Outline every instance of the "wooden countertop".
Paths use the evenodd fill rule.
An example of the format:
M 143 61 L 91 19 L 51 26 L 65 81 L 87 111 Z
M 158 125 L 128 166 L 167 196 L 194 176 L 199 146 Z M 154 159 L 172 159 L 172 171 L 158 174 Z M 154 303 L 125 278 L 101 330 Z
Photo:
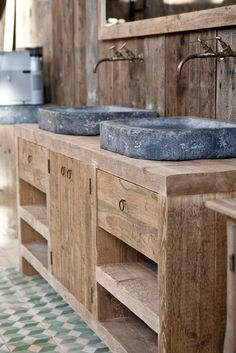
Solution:
M 31 142 L 39 144 L 48 148 L 55 152 L 61 153 L 85 162 L 91 163 L 98 168 L 140 185 L 164 195 L 169 195 L 173 196 L 182 195 L 207 194 L 219 192 L 229 192 L 236 191 L 236 159 L 182 161 L 178 162 L 162 161 L 151 161 L 134 159 L 104 150 L 100 148 L 99 137 L 81 136 L 72 136 L 55 134 L 39 129 L 37 124 L 23 124 L 15 126 L 16 135 Z

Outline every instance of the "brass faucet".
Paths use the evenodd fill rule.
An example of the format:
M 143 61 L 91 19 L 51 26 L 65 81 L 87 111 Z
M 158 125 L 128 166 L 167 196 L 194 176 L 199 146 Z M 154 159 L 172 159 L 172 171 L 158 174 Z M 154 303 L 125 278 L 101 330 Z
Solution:
M 96 73 L 99 65 L 104 62 L 126 61 L 132 62 L 136 61 L 140 61 L 142 62 L 144 61 L 143 54 L 141 54 L 135 55 L 131 50 L 126 47 L 126 43 L 124 43 L 119 49 L 119 50 L 113 45 L 112 47 L 108 48 L 113 51 L 113 55 L 111 57 L 107 57 L 99 60 L 95 66 L 93 72 Z
M 189 55 L 183 59 L 181 61 L 179 64 L 177 69 L 178 77 L 180 77 L 182 70 L 183 67 L 186 62 L 192 59 L 216 58 L 221 58 L 219 59 L 223 60 L 228 57 L 236 57 L 236 52 L 232 50 L 232 48 L 227 44 L 224 41 L 220 36 L 213 38 L 218 41 L 221 47 L 221 50 L 217 51 L 215 51 L 210 47 L 207 45 L 206 41 L 202 40 L 203 39 L 198 38 L 198 42 L 202 45 L 201 46 L 204 50 L 205 51 Z

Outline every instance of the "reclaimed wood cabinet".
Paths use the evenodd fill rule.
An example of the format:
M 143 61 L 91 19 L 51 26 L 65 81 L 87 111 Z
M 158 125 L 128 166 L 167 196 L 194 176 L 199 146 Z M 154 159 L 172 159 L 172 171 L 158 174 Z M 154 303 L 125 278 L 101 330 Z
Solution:
M 21 270 L 26 274 L 38 272 L 60 293 L 111 349 L 115 353 L 222 353 L 224 344 L 226 313 L 226 273 L 227 251 L 225 218 L 205 207 L 205 201 L 236 197 L 236 159 L 201 161 L 169 162 L 139 161 L 99 149 L 99 137 L 88 137 L 62 136 L 40 130 L 37 126 L 21 126 L 16 127 L 18 154 L 18 213 L 21 247 Z M 33 156 L 28 164 L 28 154 Z

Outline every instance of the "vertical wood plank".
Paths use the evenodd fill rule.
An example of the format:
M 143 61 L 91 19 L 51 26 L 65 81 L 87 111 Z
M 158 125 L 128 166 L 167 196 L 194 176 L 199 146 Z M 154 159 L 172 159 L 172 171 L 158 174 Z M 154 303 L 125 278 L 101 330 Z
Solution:
M 146 87 L 145 108 L 150 109 L 156 109 L 161 116 L 165 116 L 165 36 L 149 37 L 144 38 L 144 47 L 145 73 Z
M 216 67 L 216 59 L 195 59 L 188 62 L 183 66 L 182 74 L 180 78 L 177 77 L 177 68 L 178 64 L 185 56 L 199 52 L 202 52 L 203 50 L 198 43 L 193 43 L 199 37 L 203 39 L 211 38 L 215 37 L 215 31 L 201 31 L 175 35 L 167 35 L 166 38 L 167 43 L 166 50 L 166 109 L 167 115 L 188 115 L 215 118 L 215 97 Z M 209 43 L 214 49 L 215 45 L 214 42 Z
M 106 63 L 103 63 L 98 67 L 96 75 L 98 75 L 99 97 L 99 104 L 103 105 L 104 104 L 113 104 L 113 91 L 115 83 L 113 77 L 113 69 L 114 63 L 110 62 Z M 105 42 L 100 42 L 99 49 L 99 59 L 101 59 L 105 57 L 108 57 L 112 55 L 111 51 L 108 49 L 111 47 L 112 43 L 107 41 Z
M 53 37 L 53 78 L 55 83 L 53 87 L 53 102 L 58 104 L 73 105 L 74 101 L 74 18 L 73 14 L 74 8 L 74 2 L 70 0 L 53 0 L 52 5 Z
M 87 35 L 86 26 L 86 2 L 88 1 L 82 0 L 75 0 L 74 3 L 74 12 L 73 17 L 74 17 L 73 21 L 74 25 L 74 39 L 73 46 L 71 49 L 73 54 L 74 49 L 74 82 L 71 84 L 74 88 L 74 98 L 75 96 L 74 104 L 79 105 L 85 105 L 87 97 L 86 96 L 86 39 Z
M 225 282 L 219 283 L 216 278 L 218 265 L 222 269 L 222 260 L 215 251 L 216 237 L 225 237 L 226 229 L 218 227 L 214 213 L 204 207 L 205 200 L 214 199 L 215 195 L 201 195 L 176 197 L 168 199 L 167 221 L 168 227 L 162 238 L 162 250 L 161 263 L 159 264 L 160 278 L 161 323 L 160 347 L 160 353 L 169 352 L 180 353 L 184 352 L 193 353 L 221 353 L 223 349 L 223 338 L 225 327 L 225 313 L 222 313 L 221 307 L 225 302 Z
M 0 128 L 0 189 L 0 217 L 1 221 L 0 236 L 2 238 L 17 238 L 16 202 L 16 169 L 15 160 L 16 156 L 14 140 L 14 126 L 10 125 L 1 125 Z
M 230 353 L 236 351 L 236 332 L 235 334 L 236 328 L 236 272 L 230 269 L 230 256 L 236 256 L 236 225 L 235 221 L 227 220 L 227 229 L 228 251 L 227 276 L 227 325 L 225 342 L 224 349 L 224 353 Z
M 218 60 L 217 63 L 217 81 L 216 110 L 216 119 L 226 119 L 232 121 L 236 121 L 236 102 L 235 98 L 236 76 L 236 58 L 228 58 L 222 61 Z M 236 28 L 232 28 L 228 29 L 222 29 L 218 30 L 218 35 L 222 37 L 225 42 L 231 46 L 233 50 L 236 50 Z
M 86 74 L 87 96 L 87 105 L 93 105 L 98 103 L 98 74 L 94 74 L 93 71 L 94 67 L 98 60 L 98 10 L 97 5 L 98 7 L 97 1 L 91 0 L 86 0 L 86 68 Z

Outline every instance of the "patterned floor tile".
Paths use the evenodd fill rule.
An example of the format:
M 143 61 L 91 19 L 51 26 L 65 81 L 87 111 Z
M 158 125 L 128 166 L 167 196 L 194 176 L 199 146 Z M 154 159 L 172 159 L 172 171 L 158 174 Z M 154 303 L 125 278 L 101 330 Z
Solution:
M 37 275 L 31 277 L 21 276 L 15 268 L 0 268 L 0 353 L 45 353 L 111 353 L 109 350 L 86 324 L 62 298 L 59 294 L 54 291 L 44 279 Z

